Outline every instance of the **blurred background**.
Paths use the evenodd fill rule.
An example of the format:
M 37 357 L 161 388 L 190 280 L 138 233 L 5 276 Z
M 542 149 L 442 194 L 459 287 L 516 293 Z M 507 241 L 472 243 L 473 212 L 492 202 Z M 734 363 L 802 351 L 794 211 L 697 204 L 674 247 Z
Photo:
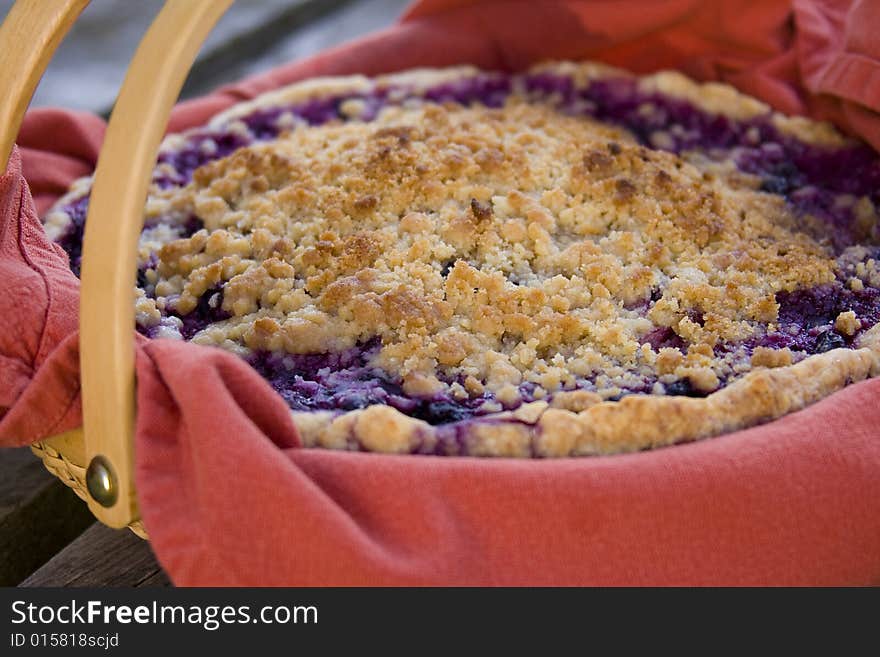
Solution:
M 327 48 L 390 25 L 402 12 L 410 0 L 236 0 L 212 32 L 200 54 L 183 91 L 184 98 L 203 94 L 218 86 L 290 61 L 301 59 Z M 92 0 L 57 51 L 35 95 L 32 106 L 59 106 L 90 111 L 106 115 L 110 110 L 136 45 L 163 4 L 163 0 Z M 15 0 L 0 0 L 0 17 L 5 15 Z M 55 0 L 30 0 L 49 3 Z

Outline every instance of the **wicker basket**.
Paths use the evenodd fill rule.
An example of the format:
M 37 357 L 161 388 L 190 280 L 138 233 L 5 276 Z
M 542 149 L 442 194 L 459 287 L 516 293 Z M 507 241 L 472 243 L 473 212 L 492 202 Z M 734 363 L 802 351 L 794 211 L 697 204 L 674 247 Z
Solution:
M 84 451 L 85 447 L 81 431 L 75 431 L 66 434 L 62 434 L 51 439 L 34 443 L 30 446 L 33 453 L 41 458 L 47 470 L 68 486 L 82 499 L 88 503 L 91 499 L 86 482 L 86 467 L 81 464 L 86 462 Z M 133 520 L 127 525 L 135 534 L 144 539 L 148 538 L 141 520 Z
M 135 407 L 133 308 L 130 293 L 135 284 L 136 248 L 151 171 L 171 111 L 196 54 L 216 21 L 225 13 L 234 0 L 167 0 L 137 49 L 117 99 L 97 165 L 84 238 L 80 312 L 80 368 L 84 427 L 32 444 L 33 451 L 53 473 L 85 500 L 97 519 L 114 528 L 129 527 L 137 534 L 146 538 L 137 507 L 133 481 L 133 446 Z M 26 109 L 42 74 L 58 45 L 87 4 L 89 0 L 17 1 L 0 28 L 0 52 L 5 60 L 0 70 L 0 87 L 7 92 L 0 101 L 0 164 L 5 168 Z

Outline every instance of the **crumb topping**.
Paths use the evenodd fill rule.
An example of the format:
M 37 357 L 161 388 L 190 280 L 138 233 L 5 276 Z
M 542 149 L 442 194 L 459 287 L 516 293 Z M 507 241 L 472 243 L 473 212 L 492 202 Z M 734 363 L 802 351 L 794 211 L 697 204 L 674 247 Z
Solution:
M 272 143 L 253 145 L 196 169 L 190 185 L 158 193 L 154 202 L 160 212 L 181 218 L 196 215 L 205 226 L 189 237 L 168 241 L 158 248 L 158 263 L 146 271 L 155 297 L 139 296 L 140 318 L 157 323 L 162 307 L 184 316 L 194 311 L 204 295 L 223 291 L 213 302 L 227 316 L 194 335 L 192 341 L 244 350 L 319 353 L 340 351 L 378 337 L 382 345 L 373 362 L 411 394 L 432 394 L 453 387 L 493 393 L 503 403 L 515 403 L 518 385 L 530 383 L 547 392 L 573 389 L 587 379 L 604 398 L 655 380 L 667 383 L 685 379 L 698 391 L 710 392 L 745 369 L 729 355 L 715 355 L 719 342 L 743 342 L 777 321 L 776 293 L 833 282 L 836 263 L 825 247 L 802 231 L 803 226 L 782 199 L 707 173 L 677 155 L 640 146 L 626 131 L 591 120 L 564 116 L 550 107 L 510 101 L 501 109 L 432 105 L 388 108 L 376 120 L 294 129 Z M 147 233 L 141 247 L 145 259 L 155 246 Z

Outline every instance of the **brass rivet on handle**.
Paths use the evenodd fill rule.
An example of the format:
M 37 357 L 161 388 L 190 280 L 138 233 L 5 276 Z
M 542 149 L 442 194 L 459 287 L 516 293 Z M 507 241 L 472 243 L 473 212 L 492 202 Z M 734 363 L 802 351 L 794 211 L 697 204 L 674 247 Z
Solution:
M 86 484 L 91 497 L 102 506 L 107 507 L 113 506 L 117 500 L 118 492 L 117 480 L 109 461 L 103 455 L 97 455 L 90 462 L 86 472 Z

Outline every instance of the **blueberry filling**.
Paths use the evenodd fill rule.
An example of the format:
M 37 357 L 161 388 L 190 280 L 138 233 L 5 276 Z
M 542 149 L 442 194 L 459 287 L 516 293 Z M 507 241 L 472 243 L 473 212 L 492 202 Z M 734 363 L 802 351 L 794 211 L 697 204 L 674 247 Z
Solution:
M 857 291 L 850 290 L 839 281 L 829 285 L 788 293 L 778 293 L 777 300 L 779 307 L 778 330 L 746 343 L 748 347 L 787 348 L 810 355 L 824 352 L 834 348 L 849 346 L 853 340 L 840 335 L 833 327 L 835 319 L 842 312 L 853 311 L 860 320 L 861 325 L 860 332 L 874 326 L 880 319 L 880 290 L 870 287 Z
M 212 324 L 229 318 L 232 316 L 222 309 L 223 291 L 221 286 L 216 286 L 206 291 L 200 298 L 196 306 L 192 311 L 186 314 L 178 314 L 172 310 L 169 315 L 181 319 L 180 333 L 185 340 L 189 340 L 199 332 Z
M 381 348 L 377 339 L 340 352 L 321 354 L 282 354 L 267 352 L 256 353 L 248 358 L 249 362 L 285 400 L 293 411 L 343 411 L 359 409 L 374 404 L 387 404 L 406 414 L 436 425 L 449 423 L 479 415 L 483 399 L 458 400 L 440 395 L 430 398 L 419 398 L 406 395 L 399 382 L 392 381 L 383 371 L 370 366 L 370 360 Z
M 70 219 L 70 223 L 64 235 L 59 238 L 58 243 L 68 255 L 70 268 L 79 278 L 81 268 L 83 235 L 89 200 L 89 196 L 84 196 L 63 207 Z

